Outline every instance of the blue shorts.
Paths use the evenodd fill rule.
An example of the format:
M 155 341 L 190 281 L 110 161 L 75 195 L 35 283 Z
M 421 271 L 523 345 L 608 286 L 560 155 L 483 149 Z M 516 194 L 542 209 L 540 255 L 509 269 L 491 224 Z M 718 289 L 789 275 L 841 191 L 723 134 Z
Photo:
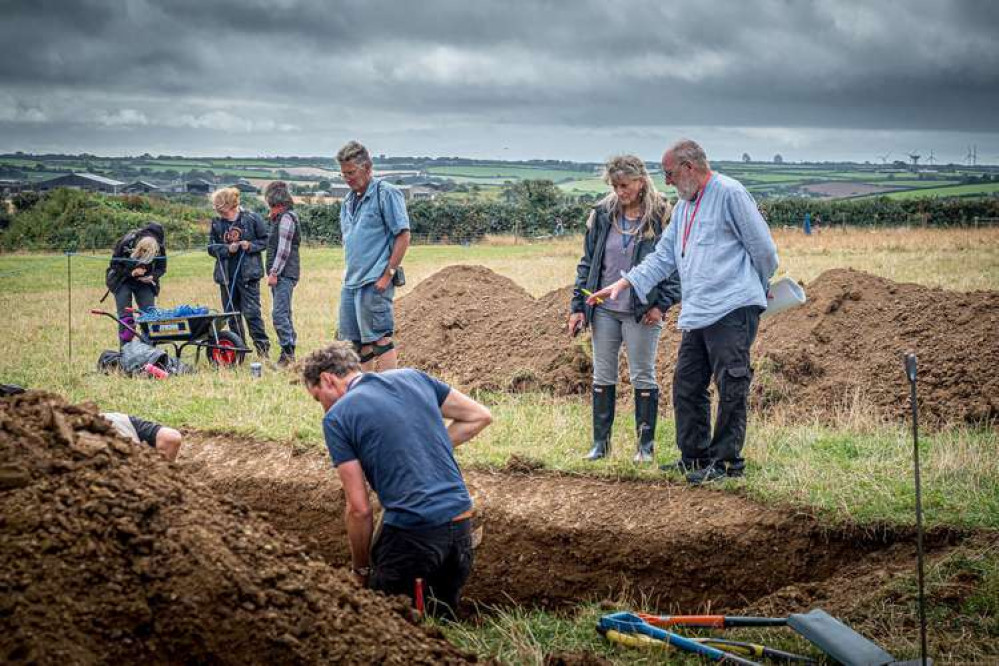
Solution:
M 344 341 L 359 342 L 363 344 L 370 344 L 384 337 L 391 336 L 394 331 L 394 322 L 393 303 L 395 287 L 390 284 L 384 292 L 378 292 L 374 287 L 374 282 L 360 287 L 342 287 L 338 323 L 338 339 Z

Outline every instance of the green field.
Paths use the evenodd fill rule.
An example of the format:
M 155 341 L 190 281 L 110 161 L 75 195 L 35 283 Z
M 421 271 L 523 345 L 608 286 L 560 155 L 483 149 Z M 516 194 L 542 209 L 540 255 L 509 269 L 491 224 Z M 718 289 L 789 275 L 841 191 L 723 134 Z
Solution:
M 945 187 L 927 187 L 916 190 L 909 190 L 879 195 L 894 199 L 907 199 L 929 197 L 949 197 L 980 196 L 984 195 L 993 196 L 999 193 L 999 183 L 983 183 L 979 184 L 970 184 Z
M 501 183 L 506 180 L 514 181 L 523 179 L 540 180 L 551 180 L 556 183 L 573 179 L 583 179 L 592 177 L 594 173 L 590 171 L 551 169 L 512 165 L 489 165 L 473 166 L 436 166 L 428 168 L 428 173 L 438 176 L 455 178 L 492 180 Z

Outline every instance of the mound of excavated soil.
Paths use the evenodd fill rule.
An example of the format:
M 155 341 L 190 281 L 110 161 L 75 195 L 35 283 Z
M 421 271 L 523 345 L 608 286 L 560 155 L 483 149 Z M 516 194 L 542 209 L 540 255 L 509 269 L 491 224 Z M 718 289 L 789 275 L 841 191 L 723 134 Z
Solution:
M 999 376 L 993 371 L 999 356 L 999 292 L 962 293 L 894 282 L 852 269 L 828 270 L 806 287 L 809 303 L 762 322 L 754 354 L 759 370 L 753 401 L 755 408 L 780 407 L 794 414 L 830 416 L 859 398 L 889 418 L 902 418 L 908 406 L 908 387 L 901 368 L 904 351 L 916 351 L 920 360 L 919 388 L 921 413 L 931 422 L 983 422 L 999 418 Z M 535 299 L 512 281 L 483 267 L 457 266 L 444 269 L 419 284 L 398 303 L 399 336 L 403 363 L 445 376 L 463 388 L 514 391 L 539 390 L 561 395 L 587 393 L 592 371 L 588 335 L 574 340 L 565 335 L 565 325 L 572 288 L 568 286 Z M 680 334 L 675 328 L 678 307 L 669 311 L 656 364 L 667 401 Z M 627 382 L 626 362 L 622 356 L 621 380 Z
M 537 300 L 511 280 L 480 266 L 452 266 L 442 270 L 418 284 L 410 294 L 400 299 L 396 310 L 404 364 L 447 376 L 465 389 L 512 390 L 543 390 L 561 394 L 583 393 L 589 386 L 592 366 L 587 350 L 566 337 L 565 326 L 569 289 L 553 292 Z
M 775 377 L 786 383 L 782 398 L 808 410 L 841 404 L 857 393 L 888 417 L 903 418 L 909 409 L 909 388 L 903 370 L 903 355 L 908 351 L 916 351 L 919 361 L 918 383 L 920 415 L 933 422 L 984 422 L 999 419 L 999 292 L 959 292 L 895 282 L 853 269 L 827 270 L 805 288 L 810 300 L 802 307 L 781 313 L 761 328 L 758 350 Z
M 92 408 L 68 405 L 51 395 L 31 393 L 0 401 L 0 653 L 3 663 L 265 663 L 298 664 L 325 663 L 464 663 L 469 660 L 449 644 L 409 621 L 407 605 L 358 588 L 344 571 L 334 569 L 238 503 L 221 498 L 152 451 L 118 438 Z

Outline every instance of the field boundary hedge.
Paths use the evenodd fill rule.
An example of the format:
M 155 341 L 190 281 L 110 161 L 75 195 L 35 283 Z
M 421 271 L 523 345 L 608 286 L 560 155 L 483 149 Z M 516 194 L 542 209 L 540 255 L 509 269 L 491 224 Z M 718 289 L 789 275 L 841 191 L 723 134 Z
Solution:
M 90 250 L 110 248 L 125 232 L 154 220 L 165 226 L 168 248 L 180 249 L 205 245 L 212 211 L 206 199 L 203 206 L 155 197 L 102 195 L 61 188 L 38 198 L 14 202 L 23 208 L 12 213 L 0 212 L 0 251 L 37 250 Z M 560 231 L 568 234 L 583 233 L 591 202 L 566 197 L 544 205 L 487 201 L 458 202 L 444 199 L 412 201 L 408 205 L 413 237 L 425 243 L 473 242 L 487 235 L 511 234 L 523 237 L 546 237 Z M 827 225 L 956 227 L 974 225 L 977 219 L 999 218 L 999 197 L 905 200 L 882 198 L 858 200 L 820 200 L 801 198 L 765 199 L 758 205 L 771 226 L 800 226 L 807 212 Z M 302 205 L 298 207 L 305 242 L 312 245 L 341 244 L 339 203 L 324 205 Z M 259 211 L 259 201 L 247 202 Z

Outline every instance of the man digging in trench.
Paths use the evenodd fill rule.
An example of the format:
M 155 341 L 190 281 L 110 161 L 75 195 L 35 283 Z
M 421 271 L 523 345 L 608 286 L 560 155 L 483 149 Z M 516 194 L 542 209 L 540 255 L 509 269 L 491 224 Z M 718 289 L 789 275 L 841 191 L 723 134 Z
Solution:
M 483 405 L 438 380 L 414 369 L 391 370 L 383 373 L 362 372 L 359 357 L 349 343 L 339 342 L 310 354 L 302 363 L 302 374 L 307 390 L 324 409 L 323 428 L 327 448 L 342 484 L 346 499 L 345 520 L 354 573 L 359 583 L 388 594 L 403 594 L 413 598 L 418 577 L 426 583 L 427 610 L 434 615 L 454 618 L 462 588 L 472 568 L 472 502 L 453 453 L 453 448 L 473 438 L 492 422 L 491 412 Z M 384 511 L 381 528 L 376 537 L 367 485 L 374 490 Z

